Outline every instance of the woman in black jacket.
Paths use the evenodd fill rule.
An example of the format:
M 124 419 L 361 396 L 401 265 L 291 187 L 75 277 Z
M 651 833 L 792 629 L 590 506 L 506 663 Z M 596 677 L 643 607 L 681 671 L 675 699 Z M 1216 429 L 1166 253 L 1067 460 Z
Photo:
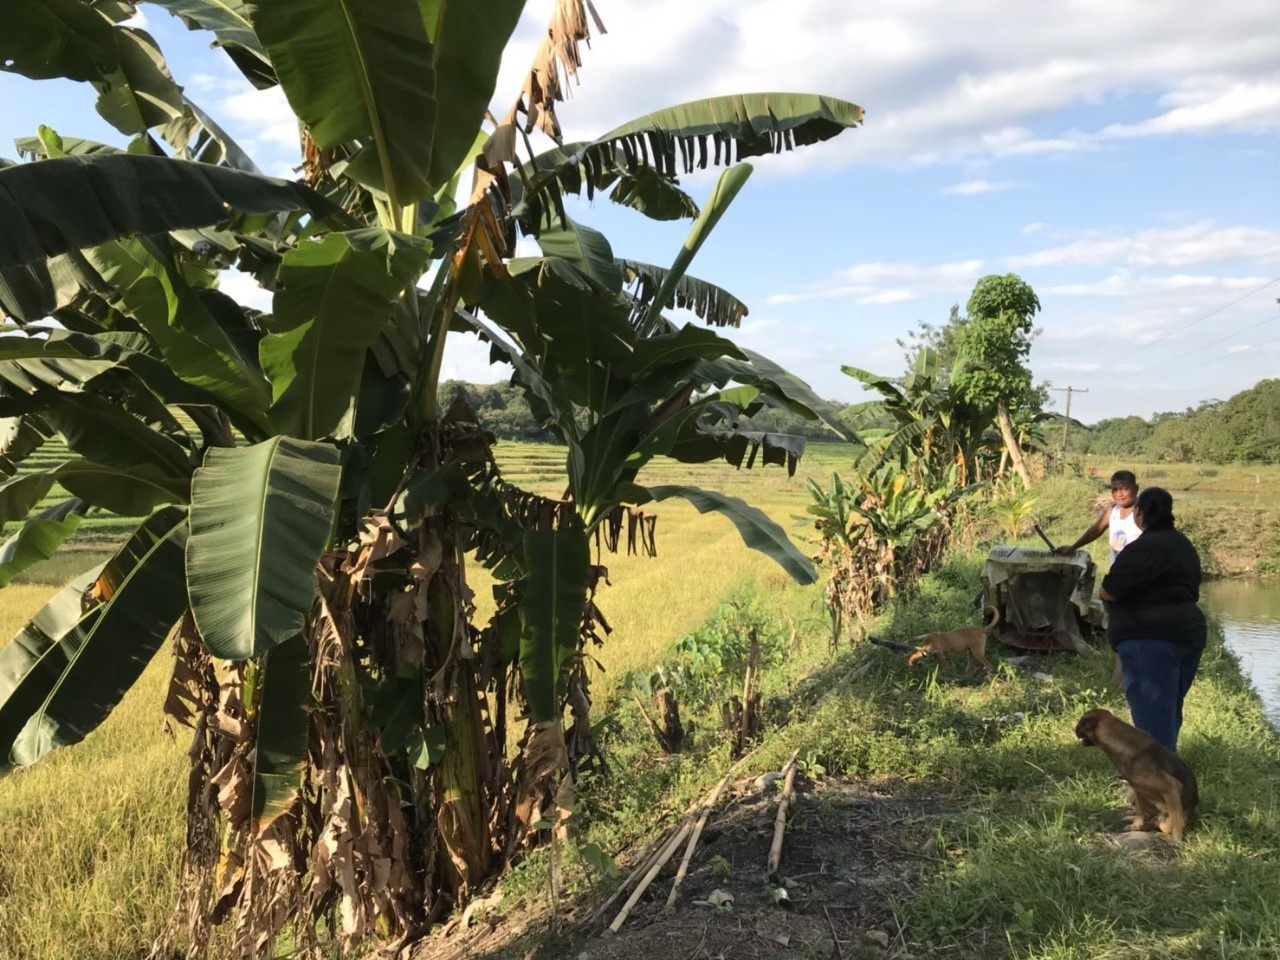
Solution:
M 1124 689 L 1134 723 L 1171 750 L 1176 750 L 1184 698 L 1194 679 L 1206 641 L 1206 621 L 1197 604 L 1201 579 L 1200 561 L 1194 546 L 1174 525 L 1171 494 L 1155 486 L 1140 492 L 1133 515 L 1143 534 L 1120 553 L 1103 581 L 1100 595 L 1108 606 L 1108 639 L 1116 651 L 1122 669 Z

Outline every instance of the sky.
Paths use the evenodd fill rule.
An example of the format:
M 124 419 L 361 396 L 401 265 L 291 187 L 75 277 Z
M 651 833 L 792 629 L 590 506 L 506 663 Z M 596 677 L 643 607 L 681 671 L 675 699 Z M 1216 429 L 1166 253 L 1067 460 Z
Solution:
M 1030 359 L 1033 376 L 1074 392 L 1071 415 L 1084 420 L 1187 408 L 1280 374 L 1280 41 L 1273 0 L 1237 0 L 1210 8 L 1189 0 L 1067 0 L 1057 3 L 846 0 L 595 0 L 608 32 L 592 40 L 571 99 L 558 110 L 568 140 L 588 138 L 657 108 L 712 95 L 773 90 L 822 93 L 861 104 L 865 124 L 826 143 L 763 161 L 689 271 L 734 292 L 751 310 L 733 339 L 785 365 L 831 399 L 854 400 L 863 395 L 841 363 L 896 375 L 904 365 L 898 340 L 922 322 L 941 324 L 984 274 L 1016 272 L 1034 287 L 1043 306 Z M 281 91 L 254 91 L 204 33 L 190 32 L 157 6 L 142 6 L 138 24 L 155 36 L 188 95 L 215 118 L 273 175 L 290 176 L 297 161 L 297 129 Z M 16 157 L 11 142 L 46 122 L 60 133 L 120 143 L 123 139 L 94 113 L 92 89 L 64 81 L 36 82 L 0 72 L 0 156 Z M 571 204 L 571 215 L 606 232 L 617 255 L 667 265 L 680 247 L 686 225 L 654 222 L 602 200 Z M 494 105 L 498 115 L 513 101 L 552 7 L 552 0 L 532 0 L 505 56 Z M 447 348 L 445 375 L 480 382 L 504 378 L 483 345 L 462 340 Z M 243 275 L 227 277 L 228 292 L 266 308 L 270 298 Z M 682 183 L 699 200 L 711 190 L 716 175 L 699 172 Z

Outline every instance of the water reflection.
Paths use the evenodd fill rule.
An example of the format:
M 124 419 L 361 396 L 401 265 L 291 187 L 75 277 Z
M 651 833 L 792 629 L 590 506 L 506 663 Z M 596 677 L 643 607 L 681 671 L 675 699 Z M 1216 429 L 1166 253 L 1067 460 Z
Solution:
M 1259 694 L 1272 725 L 1280 729 L 1280 581 L 1216 581 L 1205 584 L 1202 589 L 1202 601 L 1205 608 L 1211 611 L 1221 625 L 1228 648 L 1239 658 L 1242 668 Z

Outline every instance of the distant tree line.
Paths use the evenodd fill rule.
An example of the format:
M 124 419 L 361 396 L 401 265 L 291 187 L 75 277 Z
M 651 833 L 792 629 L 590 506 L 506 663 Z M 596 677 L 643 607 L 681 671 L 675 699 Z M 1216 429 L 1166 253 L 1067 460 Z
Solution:
M 518 440 L 540 442 L 553 442 L 553 435 L 538 424 L 519 388 L 508 383 L 473 384 L 455 380 L 446 383 L 443 394 L 450 400 L 462 389 L 484 425 L 500 440 Z M 838 437 L 819 421 L 810 421 L 783 409 L 767 409 L 742 421 L 742 429 L 799 436 L 815 441 L 839 441 Z M 827 400 L 821 407 L 821 413 L 831 419 L 848 422 L 846 414 L 854 405 Z M 866 416 L 859 419 L 859 427 L 867 427 Z M 887 419 L 879 426 L 889 426 Z
M 1209 400 L 1182 412 L 1157 413 L 1147 420 L 1137 416 L 1105 419 L 1090 427 L 1072 427 L 1067 437 L 1070 452 L 1125 457 L 1139 457 L 1166 462 L 1258 462 L 1271 463 L 1280 462 L 1280 379 L 1266 379 L 1226 400 Z

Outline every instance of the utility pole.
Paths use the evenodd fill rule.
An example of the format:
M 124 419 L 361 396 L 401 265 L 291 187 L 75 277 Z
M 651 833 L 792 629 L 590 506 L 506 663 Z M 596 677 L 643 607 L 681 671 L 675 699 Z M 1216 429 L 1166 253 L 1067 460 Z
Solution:
M 1062 452 L 1064 456 L 1067 448 L 1067 440 L 1071 414 L 1071 401 L 1074 393 L 1089 393 L 1088 389 L 1075 388 L 1069 385 L 1064 388 L 1049 388 L 1055 391 L 1066 393 L 1065 415 L 1063 425 Z

